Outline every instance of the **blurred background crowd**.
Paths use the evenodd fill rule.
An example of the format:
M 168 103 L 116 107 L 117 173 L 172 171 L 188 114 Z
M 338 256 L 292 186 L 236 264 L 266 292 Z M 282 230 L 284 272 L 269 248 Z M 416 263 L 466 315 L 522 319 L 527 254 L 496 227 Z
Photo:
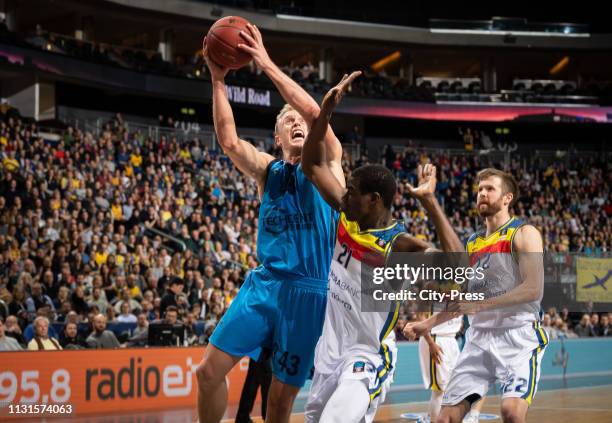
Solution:
M 3 111 L 0 127 L 0 316 L 2 320 L 0 344 L 31 349 L 140 346 L 148 344 L 147 330 L 151 322 L 183 326 L 182 345 L 206 344 L 214 327 L 237 294 L 247 272 L 257 266 L 258 197 L 255 182 L 243 177 L 220 150 L 205 147 L 196 139 L 181 144 L 172 135 L 154 140 L 138 131 L 128 131 L 120 115 L 106 124 L 98 137 L 68 126 L 57 142 L 42 138 L 35 123 L 23 121 L 15 111 Z M 519 180 L 521 191 L 514 214 L 536 225 L 543 235 L 547 252 L 577 252 L 598 257 L 609 252 L 612 236 L 609 163 L 603 158 L 590 157 L 573 160 L 533 158 L 514 152 L 507 169 Z M 409 233 L 435 244 L 437 238 L 426 215 L 404 187 L 406 182 L 416 183 L 415 166 L 432 161 L 438 168 L 437 195 L 457 232 L 464 240 L 480 226 L 475 207 L 475 175 L 480 168 L 500 164 L 478 154 L 451 155 L 442 150 L 433 153 L 411 143 L 399 150 L 386 146 L 379 160 L 396 173 L 400 185 L 392 208 L 395 218 L 403 220 Z M 609 336 L 610 315 L 548 310 L 543 325 L 551 328 L 551 336 Z M 343 164 L 346 172 L 369 161 L 366 151 L 356 161 L 346 153 Z M 404 305 L 397 327 L 419 317 L 409 305 Z

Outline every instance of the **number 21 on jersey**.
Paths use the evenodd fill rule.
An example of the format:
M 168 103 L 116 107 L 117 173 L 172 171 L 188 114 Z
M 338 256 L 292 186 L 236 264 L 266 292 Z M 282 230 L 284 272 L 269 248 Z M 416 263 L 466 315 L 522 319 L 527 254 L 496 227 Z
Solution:
M 343 251 L 339 255 L 338 254 L 337 261 L 346 268 L 348 267 L 348 264 L 352 256 L 352 251 L 345 242 L 342 245 Z

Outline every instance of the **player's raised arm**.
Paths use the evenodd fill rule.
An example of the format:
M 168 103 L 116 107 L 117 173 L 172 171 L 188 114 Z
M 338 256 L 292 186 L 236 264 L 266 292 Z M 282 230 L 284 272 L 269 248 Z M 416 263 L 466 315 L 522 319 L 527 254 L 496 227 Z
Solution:
M 315 119 L 308 134 L 303 147 L 301 160 L 302 164 L 302 169 L 307 178 L 312 181 L 326 201 L 335 209 L 339 210 L 343 196 L 346 190 L 335 176 L 327 156 L 327 150 L 325 147 L 324 135 L 334 109 L 337 105 L 353 80 L 359 76 L 362 72 L 354 72 L 350 76 L 345 74 L 340 83 L 331 89 L 324 97 L 319 114 Z
M 436 180 L 436 167 L 430 164 L 426 164 L 425 166 L 419 165 L 417 169 L 418 185 L 416 188 L 409 184 L 405 184 L 411 195 L 415 197 L 423 206 L 426 209 L 428 216 L 432 221 L 438 234 L 443 251 L 448 252 L 465 252 L 464 246 L 458 237 L 444 212 L 438 202 L 435 196 Z
M 426 210 L 433 222 L 441 241 L 443 251 L 450 252 L 452 251 L 461 252 L 465 251 L 463 245 L 454 231 L 448 219 L 445 215 L 434 194 L 436 186 L 436 167 L 430 164 L 423 166 L 419 165 L 417 169 L 418 181 L 418 185 L 416 188 L 409 184 L 405 186 L 413 197 L 417 198 Z M 393 248 L 393 252 L 432 252 L 441 251 L 436 249 L 429 243 L 414 237 L 407 234 L 402 234 L 396 241 Z
M 241 33 L 246 43 L 237 45 L 239 48 L 251 54 L 256 64 L 272 81 L 285 101 L 295 109 L 305 120 L 308 126 L 312 126 L 314 121 L 319 115 L 319 105 L 304 89 L 281 70 L 270 58 L 264 46 L 262 36 L 256 25 L 247 24 L 248 32 Z M 329 125 L 324 130 L 324 143 L 326 150 L 326 159 L 329 163 L 333 174 L 342 186 L 346 186 L 341 164 L 342 154 L 342 146 Z
M 238 137 L 232 110 L 229 102 L 227 96 L 224 79 L 229 69 L 223 68 L 214 63 L 208 56 L 206 47 L 204 50 L 204 57 L 212 76 L 213 102 L 213 118 L 215 130 L 219 143 L 224 151 L 240 171 L 256 180 L 259 190 L 260 196 L 264 191 L 265 175 L 268 164 L 274 159 L 271 155 L 257 150 L 254 146 Z

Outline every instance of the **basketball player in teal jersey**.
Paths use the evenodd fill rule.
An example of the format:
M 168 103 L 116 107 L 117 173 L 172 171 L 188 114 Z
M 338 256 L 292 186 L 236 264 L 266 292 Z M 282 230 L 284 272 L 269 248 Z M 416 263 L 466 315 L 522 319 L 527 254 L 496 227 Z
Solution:
M 198 411 L 200 423 L 216 423 L 222 419 L 227 405 L 226 375 L 243 356 L 248 355 L 256 359 L 261 348 L 271 350 L 273 379 L 269 390 L 267 422 L 288 422 L 295 397 L 300 388 L 313 371 L 314 348 L 322 330 L 326 301 L 327 280 L 333 247 L 333 232 L 338 214 L 327 205 L 311 182 L 306 179 L 300 164 L 302 147 L 310 125 L 319 112 L 318 104 L 300 87 L 280 70 L 269 58 L 257 27 L 250 25 L 242 48 L 251 54 L 255 62 L 270 78 L 288 104 L 279 113 L 275 127 L 275 142 L 282 150 L 282 160 L 277 160 L 238 137 L 232 111 L 226 93 L 224 79 L 228 71 L 211 62 L 205 49 L 204 55 L 212 76 L 214 124 L 219 143 L 237 168 L 256 181 L 261 199 L 257 249 L 260 266 L 249 273 L 237 296 L 213 333 L 202 362 L 197 368 L 198 394 Z M 340 161 L 343 149 L 329 126 L 325 134 L 326 151 L 337 182 L 343 187 L 345 183 Z

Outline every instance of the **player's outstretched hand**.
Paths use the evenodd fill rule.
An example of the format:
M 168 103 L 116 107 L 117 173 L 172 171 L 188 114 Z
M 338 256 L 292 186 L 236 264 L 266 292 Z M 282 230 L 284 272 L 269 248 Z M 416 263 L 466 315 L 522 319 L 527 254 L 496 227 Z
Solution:
M 264 45 L 262 36 L 258 28 L 252 24 L 247 24 L 247 31 L 241 31 L 240 34 L 246 43 L 236 45 L 238 48 L 250 54 L 258 67 L 262 69 L 271 62 L 271 60 Z
M 321 113 L 327 115 L 331 115 L 331 114 L 335 108 L 340 102 L 342 98 L 354 80 L 363 73 L 360 71 L 354 71 L 349 75 L 345 74 L 339 83 L 328 91 L 325 96 L 322 102 L 321 107 Z
M 203 42 L 203 56 L 209 70 L 211 74 L 212 80 L 223 80 L 229 71 L 229 68 L 225 68 L 215 63 L 209 56 L 206 44 L 206 36 Z
M 406 188 L 411 195 L 420 200 L 435 193 L 437 180 L 436 177 L 436 166 L 430 164 L 426 164 L 423 166 L 419 165 L 417 169 L 418 185 L 415 189 L 410 183 L 406 183 Z
M 437 364 L 441 364 L 441 360 L 442 358 L 443 352 L 440 346 L 434 342 L 433 341 L 430 345 L 429 343 L 430 356 Z
M 408 339 L 413 341 L 417 339 L 418 337 L 423 336 L 428 332 L 430 328 L 423 322 L 410 322 L 405 325 L 402 332 L 404 336 Z

